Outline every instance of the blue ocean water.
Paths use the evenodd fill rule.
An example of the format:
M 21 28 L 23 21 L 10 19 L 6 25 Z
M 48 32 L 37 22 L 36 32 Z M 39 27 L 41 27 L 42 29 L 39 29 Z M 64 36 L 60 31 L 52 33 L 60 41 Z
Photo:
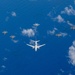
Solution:
M 48 16 L 47 16 L 49 12 L 54 10 L 57 13 L 52 12 L 52 14 L 55 18 L 59 13 L 60 15 L 60 11 L 64 10 L 65 7 L 71 5 L 75 8 L 74 6 L 73 0 L 53 0 L 33 0 L 0 0 L 0 67 L 0 75 L 58 75 L 60 73 L 62 75 L 69 75 L 70 72 L 72 72 L 72 74 L 75 74 L 74 71 L 75 68 L 71 65 L 68 62 L 68 49 L 70 45 L 71 47 L 72 42 L 75 38 L 75 34 L 74 36 L 75 31 L 71 31 L 69 28 L 69 27 L 62 23 L 62 24 L 52 21 L 52 19 Z M 34 23 L 39 23 L 40 25 L 37 30 L 38 30 L 38 35 L 34 37 L 29 38 L 29 37 L 22 36 L 20 27 L 23 28 L 28 29 L 26 28 L 31 28 Z M 53 27 L 57 27 L 61 31 L 69 33 L 69 35 L 72 35 L 72 37 L 67 36 L 63 38 L 59 38 L 54 36 L 48 35 L 47 34 L 47 30 L 49 30 L 53 28 Z M 36 40 L 34 39 L 40 40 L 40 44 L 44 43 L 47 44 L 36 52 L 31 48 L 25 45 L 30 41 L 30 39 Z M 67 22 L 67 20 L 69 20 L 73 23 L 75 23 L 74 18 L 75 20 L 75 17 L 74 16 L 70 16 L 64 15 L 63 16 Z M 15 44 L 15 43 L 12 42 L 9 36 L 11 35 L 16 35 L 16 39 L 20 40 L 19 41 L 19 42 Z M 9 13 L 13 11 L 15 11 L 17 15 L 16 17 L 12 17 Z M 8 33 L 7 35 L 3 35 L 1 32 L 5 30 L 9 32 Z M 62 69 L 66 72 L 63 73 L 59 70 Z M 4 61 L 3 58 L 5 57 L 8 59 Z M 6 67 L 2 67 L 3 64 Z M 7 22 L 6 20 L 7 18 Z M 64 27 L 66 28 L 63 28 Z

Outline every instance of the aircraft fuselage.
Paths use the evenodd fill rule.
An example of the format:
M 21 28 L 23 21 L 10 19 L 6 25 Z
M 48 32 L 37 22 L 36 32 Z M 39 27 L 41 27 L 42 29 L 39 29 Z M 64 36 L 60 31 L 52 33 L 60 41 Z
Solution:
M 34 46 L 35 50 L 36 52 L 38 48 L 38 45 L 36 41 L 35 44 L 35 48 Z

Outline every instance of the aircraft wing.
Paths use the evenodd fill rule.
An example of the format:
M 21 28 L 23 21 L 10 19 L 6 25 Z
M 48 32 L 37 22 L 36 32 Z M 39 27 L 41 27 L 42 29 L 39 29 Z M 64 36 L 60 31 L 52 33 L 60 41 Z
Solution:
M 43 45 L 39 45 L 38 48 L 39 48 L 45 45 L 44 43 Z
M 33 45 L 27 44 L 29 46 L 33 48 L 35 47 Z

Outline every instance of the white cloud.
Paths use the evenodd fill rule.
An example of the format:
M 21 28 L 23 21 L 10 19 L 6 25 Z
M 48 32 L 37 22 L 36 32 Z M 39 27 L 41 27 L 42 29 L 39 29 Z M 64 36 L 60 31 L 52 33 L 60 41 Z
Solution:
M 71 5 L 69 7 L 65 7 L 63 12 L 62 10 L 61 13 L 62 14 L 73 15 L 75 15 L 75 11 Z
M 50 29 L 47 33 L 53 35 L 54 35 L 56 31 L 57 30 L 59 29 L 55 28 L 51 31 Z
M 73 45 L 69 47 L 69 52 L 68 53 L 70 61 L 71 64 L 75 66 L 75 41 L 73 41 Z
M 67 36 L 68 34 L 69 33 L 61 32 L 57 33 L 58 29 L 56 28 L 55 28 L 52 30 L 47 31 L 48 34 L 53 35 L 60 37 L 60 36 L 63 37 Z
M 4 65 L 0 66 L 4 69 L 7 67 Z
M 62 69 L 59 70 L 63 73 L 66 72 Z
M 5 57 L 2 59 L 5 61 L 8 59 Z
M 52 17 L 56 14 L 56 10 L 54 6 L 53 9 L 46 15 L 48 16 L 52 18 L 54 18 Z
M 60 37 L 64 37 L 68 35 L 67 33 L 59 32 L 61 33 L 56 33 L 55 36 Z
M 67 24 L 70 26 L 75 26 L 71 23 L 69 22 L 71 21 L 67 21 Z
M 14 43 L 18 43 L 18 40 L 16 40 L 12 39 L 12 40 Z
M 34 41 L 32 40 L 30 40 L 29 44 L 30 44 L 34 45 Z
M 52 35 L 55 34 L 55 30 L 51 30 L 53 31 L 48 31 L 47 33 Z
M 74 29 L 75 31 L 75 25 L 71 23 L 68 21 L 67 22 L 67 23 L 73 31 Z
M 5 18 L 6 23 L 10 18 L 9 14 L 10 15 L 13 17 L 16 17 L 17 16 L 16 12 L 13 11 L 9 12 L 7 11 L 8 16 Z
M 12 11 L 11 14 L 14 18 L 16 16 L 16 12 Z
M 60 34 L 64 37 L 68 35 L 67 33 L 62 33 Z
M 35 34 L 34 30 L 32 29 L 23 29 L 22 32 L 22 34 L 29 37 L 33 37 Z
M 60 22 L 58 23 L 65 22 L 61 15 L 59 15 L 55 18 L 54 19 L 54 20 Z
M 38 31 L 37 30 L 37 29 L 40 24 L 38 23 L 34 23 L 32 27 L 33 30 L 36 35 Z

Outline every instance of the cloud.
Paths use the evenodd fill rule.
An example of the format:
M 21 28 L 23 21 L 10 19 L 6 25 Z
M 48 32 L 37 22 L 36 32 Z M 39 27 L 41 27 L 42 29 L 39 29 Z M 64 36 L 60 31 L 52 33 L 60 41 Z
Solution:
M 53 31 L 48 31 L 48 34 L 52 34 L 51 35 L 55 34 L 55 30 L 51 30 Z
M 73 15 L 75 15 L 75 11 L 71 5 L 69 7 L 65 7 L 63 12 L 62 10 L 61 13 L 62 14 Z
M 32 40 L 30 40 L 29 44 L 34 45 L 34 41 Z
M 7 67 L 4 65 L 0 66 L 4 69 Z
M 60 34 L 64 37 L 68 35 L 67 33 L 62 33 Z
M 54 30 L 50 30 L 46 33 L 53 35 L 55 34 L 56 30 L 59 30 L 56 28 L 52 29 Z
M 71 64 L 75 66 L 75 41 L 73 41 L 73 45 L 69 47 L 69 52 L 68 53 L 70 61 Z
M 3 60 L 4 61 L 5 61 L 9 58 L 4 57 Z
M 67 33 L 59 32 L 61 33 L 56 33 L 55 36 L 60 37 L 64 37 L 68 35 Z
M 67 24 L 70 26 L 75 26 L 71 23 L 69 22 L 71 21 L 67 21 Z
M 48 16 L 52 18 L 53 18 L 53 17 L 56 13 L 55 7 L 53 7 L 53 9 L 46 15 Z
M 7 11 L 8 16 L 5 18 L 6 23 L 10 18 L 9 14 L 10 15 L 13 17 L 16 17 L 17 16 L 16 12 L 13 11 L 9 12 Z
M 41 24 L 36 23 L 32 25 L 35 27 L 37 27 Z
M 70 29 L 75 30 L 75 25 L 71 23 L 68 21 L 67 22 L 67 23 L 70 27 Z
M 16 17 L 16 12 L 12 11 L 11 14 L 13 17 Z
M 65 22 L 61 15 L 59 15 L 55 18 L 54 19 L 54 20 L 60 23 L 63 22 Z
M 35 33 L 33 29 L 24 29 L 23 28 L 22 33 L 24 36 L 32 37 L 36 34 Z
M 59 70 L 63 73 L 66 72 L 62 69 Z
M 12 39 L 12 40 L 14 43 L 18 43 L 18 40 L 16 40 Z
M 71 73 L 69 73 L 69 75 L 74 75 Z
M 52 30 L 47 31 L 48 34 L 53 35 L 60 37 L 64 37 L 68 35 L 68 33 L 62 32 L 57 33 L 58 29 L 56 28 L 55 28 Z

